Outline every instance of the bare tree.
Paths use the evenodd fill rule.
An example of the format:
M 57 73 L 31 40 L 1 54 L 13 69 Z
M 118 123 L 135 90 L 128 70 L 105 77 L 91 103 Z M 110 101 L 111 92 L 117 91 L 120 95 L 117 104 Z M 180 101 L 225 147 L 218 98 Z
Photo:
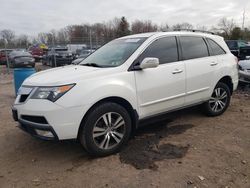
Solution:
M 158 28 L 159 31 L 164 31 L 162 32 L 169 31 L 170 30 L 170 26 L 166 23 L 165 24 L 161 24 Z
M 183 23 L 179 23 L 172 26 L 173 30 L 184 29 L 193 29 L 194 28 L 192 24 L 185 22 Z
M 48 38 L 47 33 L 39 33 L 37 37 L 37 41 L 40 43 L 46 44 L 48 41 L 47 42 Z
M 131 32 L 134 34 L 139 33 L 150 32 L 154 32 L 158 30 L 158 28 L 157 24 L 152 23 L 152 22 L 153 21 L 149 20 L 140 21 L 142 20 L 137 20 L 133 22 L 131 28 Z
M 0 32 L 0 34 L 1 38 L 5 40 L 8 40 L 6 41 L 10 44 L 13 43 L 14 37 L 15 39 L 15 35 L 14 31 L 7 29 L 3 30 Z
M 218 30 L 221 31 L 222 31 L 223 36 L 228 39 L 232 33 L 233 30 L 236 26 L 235 21 L 232 19 L 230 20 L 226 18 L 223 18 L 219 21 L 218 26 L 219 27 Z
M 18 47 L 25 48 L 27 48 L 29 44 L 29 40 L 28 36 L 23 34 L 23 35 L 18 36 L 15 41 L 15 45 Z

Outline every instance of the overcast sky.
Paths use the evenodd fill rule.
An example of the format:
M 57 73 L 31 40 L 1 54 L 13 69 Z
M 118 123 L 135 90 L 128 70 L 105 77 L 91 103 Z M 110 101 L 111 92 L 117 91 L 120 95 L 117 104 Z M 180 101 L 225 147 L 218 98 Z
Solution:
M 24 34 L 35 35 L 40 32 L 47 32 L 53 29 L 59 29 L 71 24 L 91 23 L 107 21 L 116 17 L 125 16 L 129 22 L 138 19 L 148 20 L 149 19 L 159 24 L 164 23 L 173 24 L 183 22 L 188 22 L 194 25 L 203 25 L 207 26 L 216 25 L 221 17 L 233 18 L 240 26 L 242 23 L 242 15 L 245 6 L 246 8 L 246 25 L 250 26 L 250 0 L 225 0 L 221 1 L 217 0 L 145 0 L 63 0 L 0 0 L 0 30 L 5 29 L 12 29 L 18 34 Z

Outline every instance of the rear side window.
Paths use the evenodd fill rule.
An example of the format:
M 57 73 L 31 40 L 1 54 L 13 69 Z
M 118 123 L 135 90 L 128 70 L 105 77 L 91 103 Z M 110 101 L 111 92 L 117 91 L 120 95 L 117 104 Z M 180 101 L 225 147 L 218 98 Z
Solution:
M 139 58 L 140 63 L 144 58 L 149 57 L 154 57 L 159 59 L 160 64 L 174 62 L 178 61 L 178 52 L 177 48 L 176 37 L 164 37 L 166 38 L 162 38 L 158 39 L 151 44 L 150 45 L 142 54 Z
M 221 48 L 223 47 L 221 47 L 214 41 L 210 39 L 207 39 L 209 45 L 211 49 L 210 55 L 220 55 L 225 54 L 225 51 Z
M 197 58 L 200 58 L 209 56 L 208 49 L 206 44 L 202 37 L 194 37 L 188 36 L 184 36 L 179 38 L 181 43 L 183 56 L 185 60 Z

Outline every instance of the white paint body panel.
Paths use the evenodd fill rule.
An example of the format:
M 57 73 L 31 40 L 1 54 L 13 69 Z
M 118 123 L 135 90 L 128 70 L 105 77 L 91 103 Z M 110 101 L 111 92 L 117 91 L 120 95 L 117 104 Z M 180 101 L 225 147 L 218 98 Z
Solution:
M 120 97 L 128 101 L 137 112 L 140 119 L 163 112 L 180 108 L 188 105 L 207 100 L 210 96 L 217 82 L 224 76 L 230 76 L 234 85 L 235 90 L 238 83 L 238 76 L 237 65 L 233 56 L 230 52 L 222 38 L 214 35 L 186 32 L 168 32 L 166 33 L 150 33 L 124 37 L 124 38 L 141 37 L 149 37 L 128 59 L 123 65 L 113 68 L 98 68 L 82 66 L 68 66 L 48 70 L 37 73 L 25 80 L 23 85 L 30 86 L 57 86 L 75 83 L 76 84 L 73 88 L 54 103 L 47 100 L 31 99 L 22 104 L 14 104 L 14 108 L 18 109 L 18 116 L 23 115 L 32 115 L 43 116 L 47 119 L 50 126 L 52 126 L 60 139 L 67 139 L 76 138 L 81 121 L 85 114 L 94 104 L 103 99 L 109 97 Z M 227 54 L 225 55 L 182 61 L 159 65 L 158 67 L 139 71 L 127 71 L 134 61 L 152 41 L 161 37 L 170 36 L 179 36 L 184 34 L 211 38 L 223 47 Z M 178 74 L 171 74 L 176 69 L 183 70 Z M 210 66 L 210 62 L 218 62 L 217 66 Z

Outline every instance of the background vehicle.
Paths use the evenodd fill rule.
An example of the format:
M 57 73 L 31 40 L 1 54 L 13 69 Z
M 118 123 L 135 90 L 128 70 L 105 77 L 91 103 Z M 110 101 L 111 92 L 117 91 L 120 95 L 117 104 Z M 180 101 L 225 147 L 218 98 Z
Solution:
M 68 50 L 72 52 L 73 54 L 77 54 L 77 51 L 84 49 L 88 48 L 87 47 L 87 45 L 85 44 L 69 44 L 66 46 Z
M 20 123 L 23 129 L 37 137 L 50 140 L 74 139 L 78 138 L 89 154 L 97 156 L 105 156 L 119 151 L 128 141 L 130 136 L 138 126 L 138 122 L 158 115 L 188 107 L 202 104 L 205 113 L 209 116 L 217 116 L 223 114 L 229 106 L 232 93 L 237 88 L 238 80 L 237 58 L 232 54 L 225 43 L 223 38 L 215 35 L 192 32 L 162 32 L 158 33 L 147 33 L 123 37 L 112 41 L 105 45 L 89 56 L 77 66 L 68 66 L 37 73 L 25 80 L 13 107 L 13 118 Z
M 8 57 L 9 53 L 13 51 L 12 49 L 0 49 L 0 65 L 7 65 L 7 62 L 6 53 Z
M 249 46 L 247 42 L 242 40 L 227 40 L 225 41 L 229 48 L 232 54 L 233 54 L 237 57 L 240 57 L 240 48 L 243 48 Z
M 29 52 L 17 51 L 12 51 L 9 55 L 9 60 L 10 66 L 11 68 L 26 67 L 35 67 L 35 60 Z
M 239 81 L 241 82 L 250 84 L 250 57 L 249 57 L 244 60 L 240 60 L 239 63 Z
M 34 57 L 35 61 L 40 61 L 45 53 L 44 51 L 45 50 L 39 47 L 31 47 L 30 46 L 29 51 L 32 55 Z
M 66 48 L 62 47 L 56 47 L 58 48 L 53 48 L 49 49 L 47 53 L 44 57 L 43 64 L 46 64 L 52 67 L 64 65 L 71 64 L 74 59 L 74 57 L 73 53 Z
M 96 50 L 87 49 L 83 49 L 78 51 L 77 52 L 76 58 L 78 59 L 76 59 L 71 63 L 74 64 L 79 64 L 81 62 L 88 56 Z

